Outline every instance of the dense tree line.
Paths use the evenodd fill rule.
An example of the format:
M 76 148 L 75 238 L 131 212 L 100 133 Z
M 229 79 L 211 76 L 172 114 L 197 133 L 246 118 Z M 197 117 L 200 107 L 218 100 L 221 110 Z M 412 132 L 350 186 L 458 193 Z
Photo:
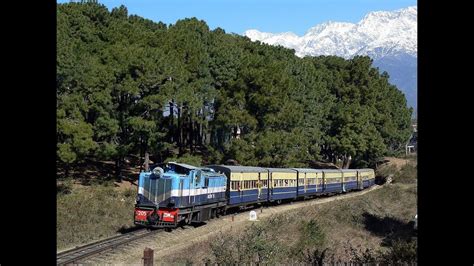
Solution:
M 246 37 L 227 33 L 221 28 L 210 30 L 206 23 L 195 18 L 179 20 L 172 26 L 128 14 L 127 7 L 121 6 L 110 10 L 95 1 L 57 4 L 57 151 L 60 167 L 69 168 L 84 160 L 114 160 L 118 171 L 127 156 L 134 155 L 142 157 L 148 153 L 158 160 L 194 156 L 204 163 L 222 163 L 229 159 L 237 160 L 240 164 L 281 167 L 309 166 L 312 161 L 320 160 L 333 161 L 343 158 L 352 167 L 369 166 L 380 156 L 400 150 L 410 136 L 410 119 L 412 110 L 408 109 L 404 95 L 394 86 L 389 84 L 387 73 L 380 74 L 369 57 L 356 57 L 350 60 L 329 56 L 297 58 L 292 50 L 251 41 Z

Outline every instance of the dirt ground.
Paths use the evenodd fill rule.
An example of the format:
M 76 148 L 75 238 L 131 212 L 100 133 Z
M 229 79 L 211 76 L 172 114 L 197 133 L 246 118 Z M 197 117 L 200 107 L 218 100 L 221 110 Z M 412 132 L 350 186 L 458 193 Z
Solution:
M 381 165 L 379 165 L 379 167 L 383 165 L 389 166 L 393 165 L 400 169 L 405 165 L 411 162 L 413 162 L 413 160 L 407 159 L 398 158 L 394 157 L 384 157 L 384 160 L 387 161 L 387 162 Z M 416 164 L 416 159 L 415 162 Z
M 249 221 L 249 210 L 235 215 L 232 221 L 232 215 L 230 215 L 213 220 L 202 226 L 196 228 L 190 227 L 179 228 L 169 232 L 160 231 L 155 236 L 125 247 L 120 248 L 113 252 L 92 259 L 85 263 L 123 265 L 142 265 L 143 250 L 148 247 L 154 250 L 154 260 L 155 264 L 159 265 L 163 263 L 161 258 L 174 254 L 182 252 L 189 252 L 193 246 L 197 246 L 211 237 L 216 235 L 221 232 L 226 232 L 233 231 L 246 226 L 251 223 L 258 223 L 258 221 Z M 330 197 L 290 203 L 278 206 L 267 207 L 262 209 L 255 209 L 258 220 L 270 217 L 273 214 L 280 213 L 308 206 L 322 204 L 334 201 L 343 200 L 363 195 L 382 187 L 375 185 L 373 188 L 359 192 L 352 192 L 348 194 Z

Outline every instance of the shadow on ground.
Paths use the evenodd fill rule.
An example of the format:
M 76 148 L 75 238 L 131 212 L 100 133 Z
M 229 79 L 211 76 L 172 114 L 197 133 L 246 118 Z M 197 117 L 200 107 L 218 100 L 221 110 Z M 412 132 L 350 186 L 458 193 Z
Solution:
M 374 234 L 378 236 L 383 237 L 382 246 L 391 246 L 393 242 L 400 240 L 409 241 L 415 236 L 415 232 L 413 228 L 414 223 L 415 222 L 411 221 L 407 223 L 398 219 L 391 217 L 381 217 L 365 212 L 363 215 L 365 229 Z
M 131 227 L 123 226 L 121 227 L 115 232 L 119 233 L 124 234 L 138 230 L 143 228 L 144 227 L 136 226 Z

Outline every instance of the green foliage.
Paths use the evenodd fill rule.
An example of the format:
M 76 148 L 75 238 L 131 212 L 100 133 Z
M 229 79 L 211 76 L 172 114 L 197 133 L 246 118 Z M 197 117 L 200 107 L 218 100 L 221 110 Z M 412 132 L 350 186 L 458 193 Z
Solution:
M 311 247 L 311 246 L 315 247 L 319 247 L 324 245 L 325 239 L 325 234 L 322 230 L 322 229 L 315 220 L 312 219 L 308 221 L 303 221 L 303 223 L 301 229 L 301 235 L 302 237 L 300 241 L 303 246 Z
M 378 157 L 401 150 L 410 134 L 410 119 L 412 110 L 408 109 L 404 95 L 388 82 L 388 75 L 379 73 L 368 57 L 356 57 L 350 60 L 329 56 L 297 58 L 290 49 L 251 42 L 248 38 L 233 34 L 227 34 L 220 28 L 211 31 L 204 21 L 193 18 L 180 19 L 173 25 L 155 22 L 130 14 L 125 6 L 109 9 L 93 0 L 80 3 L 57 4 L 57 76 L 58 158 L 64 165 L 71 166 L 88 158 L 94 160 L 114 160 L 118 169 L 122 166 L 125 157 L 131 155 L 143 156 L 147 152 L 161 160 L 187 158 L 188 162 L 221 162 L 232 158 L 244 165 L 283 167 L 307 167 L 312 160 L 334 161 L 351 155 L 353 166 L 371 166 Z
M 229 235 L 221 234 L 217 236 L 215 240 L 211 242 L 210 246 L 212 254 L 212 257 L 205 259 L 205 262 L 213 264 L 230 264 L 267 263 L 272 264 L 276 263 L 288 255 L 287 250 L 276 241 L 277 231 L 268 230 L 269 227 L 262 225 L 256 225 L 252 224 L 242 233 L 236 238 Z M 273 228 L 273 230 L 278 230 L 278 228 Z
M 184 163 L 196 166 L 201 166 L 202 164 L 202 160 L 201 156 L 195 155 L 186 154 L 180 157 L 172 157 L 165 160 L 165 162 L 175 162 Z

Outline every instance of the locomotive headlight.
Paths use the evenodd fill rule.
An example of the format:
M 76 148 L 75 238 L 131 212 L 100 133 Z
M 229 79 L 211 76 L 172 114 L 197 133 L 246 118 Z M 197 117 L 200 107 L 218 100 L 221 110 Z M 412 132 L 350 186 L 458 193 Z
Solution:
M 152 171 L 153 174 L 159 178 L 161 178 L 164 172 L 164 170 L 160 167 L 155 167 Z

